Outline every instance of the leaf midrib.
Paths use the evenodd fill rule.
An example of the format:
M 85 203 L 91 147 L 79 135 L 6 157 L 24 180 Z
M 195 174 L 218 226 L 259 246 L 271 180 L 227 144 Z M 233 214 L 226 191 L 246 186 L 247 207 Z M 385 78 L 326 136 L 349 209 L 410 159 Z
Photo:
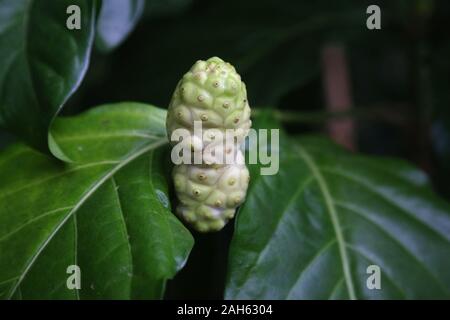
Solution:
M 167 143 L 167 139 L 163 138 L 159 140 L 152 143 L 133 154 L 132 154 L 114 167 L 96 182 L 88 189 L 80 199 L 74 206 L 72 210 L 67 214 L 55 228 L 46 240 L 42 244 L 38 249 L 35 254 L 26 265 L 23 271 L 21 272 L 15 285 L 11 287 L 11 289 L 6 299 L 11 299 L 25 277 L 26 275 L 42 252 L 57 233 L 68 220 L 90 197 L 99 187 L 116 173 L 116 172 L 129 163 L 140 156 L 151 150 L 161 146 Z
M 431 279 L 435 282 L 445 295 L 448 295 L 447 289 L 443 285 L 439 280 L 437 276 L 432 272 L 426 264 L 422 261 L 404 244 L 393 234 L 387 230 L 381 225 L 362 211 L 355 208 L 349 205 L 344 202 L 335 202 L 336 205 L 341 207 L 347 210 L 352 213 L 357 215 L 373 226 L 380 230 L 384 235 L 392 241 L 412 259 L 413 259 L 418 266 L 426 273 L 429 275 Z M 407 296 L 402 292 L 405 297 Z M 398 291 L 401 291 L 400 287 Z
M 18 188 L 9 191 L 4 193 L 0 193 L 0 199 L 6 197 L 10 196 L 16 193 L 24 190 L 30 188 L 57 178 L 62 177 L 70 173 L 75 172 L 79 170 L 88 168 L 100 165 L 115 164 L 120 163 L 120 160 L 108 160 L 106 161 L 102 161 L 90 163 L 73 167 L 73 168 L 60 172 L 32 182 Z
M 432 232 L 437 236 L 446 242 L 450 244 L 450 239 L 446 238 L 445 233 L 442 233 L 426 221 L 420 219 L 416 216 L 412 215 L 403 207 L 382 193 L 366 182 L 355 176 L 338 170 L 334 170 L 326 167 L 321 168 L 321 170 L 337 175 L 359 184 L 365 188 L 370 192 L 374 194 L 379 197 L 387 203 L 391 205 L 402 212 L 405 216 L 414 221 L 424 226 Z
M 350 300 L 355 300 L 356 298 L 353 282 L 351 277 L 349 260 L 348 259 L 345 241 L 342 230 L 338 215 L 325 179 L 322 175 L 309 154 L 303 147 L 297 145 L 296 148 L 300 157 L 302 158 L 316 180 L 325 202 L 333 227 L 337 240 L 345 281 Z

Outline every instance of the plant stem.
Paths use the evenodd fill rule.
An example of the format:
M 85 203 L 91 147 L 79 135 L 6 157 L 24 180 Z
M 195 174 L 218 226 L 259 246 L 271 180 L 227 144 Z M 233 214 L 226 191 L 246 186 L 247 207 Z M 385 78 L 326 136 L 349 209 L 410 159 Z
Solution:
M 405 126 L 408 122 L 408 116 L 406 116 L 401 111 L 405 109 L 405 105 L 398 105 L 385 104 L 378 106 L 351 108 L 344 111 L 337 112 L 317 111 L 312 111 L 304 112 L 274 109 L 273 114 L 274 118 L 284 123 L 323 124 L 331 119 L 348 118 L 356 118 L 377 121 L 382 121 L 399 126 Z M 262 111 L 257 108 L 252 108 L 252 116 L 258 117 Z

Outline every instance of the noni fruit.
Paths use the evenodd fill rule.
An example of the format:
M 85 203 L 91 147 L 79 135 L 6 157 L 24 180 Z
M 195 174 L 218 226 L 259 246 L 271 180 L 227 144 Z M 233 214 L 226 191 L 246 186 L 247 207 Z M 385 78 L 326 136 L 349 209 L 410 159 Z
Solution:
M 216 167 L 205 165 L 178 165 L 174 167 L 173 175 L 176 193 L 180 202 L 177 208 L 177 214 L 190 224 L 197 230 L 203 232 L 221 230 L 229 220 L 234 217 L 236 207 L 240 205 L 244 201 L 249 181 L 249 172 L 245 165 L 244 158 L 240 149 L 236 154 L 236 158 L 235 163 L 220 167 Z
M 236 208 L 243 203 L 247 191 L 249 179 L 249 172 L 245 165 L 244 157 L 241 150 L 241 146 L 251 127 L 250 112 L 245 85 L 233 66 L 214 56 L 206 61 L 198 60 L 182 78 L 177 85 L 169 106 L 166 124 L 169 140 L 176 129 L 183 129 L 189 134 L 180 141 L 171 141 L 175 144 L 185 144 L 190 155 L 201 152 L 203 156 L 200 163 L 186 163 L 175 165 L 173 172 L 174 185 L 179 202 L 176 212 L 183 219 L 199 231 L 204 232 L 220 230 L 235 214 Z M 234 134 L 231 144 L 226 140 L 230 131 Z M 227 155 L 227 161 L 218 159 L 217 154 Z M 211 153 L 205 151 L 212 146 L 220 148 Z M 197 124 L 201 124 L 201 133 L 194 129 Z
M 246 87 L 241 78 L 232 65 L 217 57 L 213 57 L 205 61 L 198 60 L 182 78 L 177 85 L 170 102 L 166 125 L 169 138 L 174 130 L 184 128 L 190 131 L 193 151 L 201 151 L 211 140 L 206 139 L 202 136 L 195 135 L 194 128 L 194 121 L 200 121 L 204 130 L 217 131 L 225 137 L 225 129 L 235 129 L 237 143 L 240 144 L 247 135 L 251 126 L 250 109 L 247 99 Z M 214 139 L 214 143 L 220 142 Z

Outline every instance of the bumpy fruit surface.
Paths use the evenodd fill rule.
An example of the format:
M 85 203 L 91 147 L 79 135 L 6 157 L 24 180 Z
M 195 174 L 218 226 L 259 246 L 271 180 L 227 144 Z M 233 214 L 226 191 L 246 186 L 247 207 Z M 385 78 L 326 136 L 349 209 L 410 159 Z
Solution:
M 233 66 L 214 56 L 206 61 L 197 61 L 178 83 L 169 106 L 166 124 L 169 140 L 176 129 L 186 129 L 190 134 L 181 142 L 187 144 L 191 153 L 199 152 L 204 153 L 208 147 L 218 145 L 221 149 L 218 153 L 230 155 L 232 162 L 213 164 L 204 157 L 201 164 L 187 164 L 175 165 L 173 172 L 174 185 L 179 202 L 176 212 L 182 218 L 200 232 L 216 231 L 222 229 L 229 220 L 234 217 L 236 209 L 245 200 L 249 179 L 249 172 L 245 165 L 244 157 L 240 148 L 251 126 L 250 112 L 245 85 Z M 233 145 L 225 144 L 224 140 L 228 129 L 233 129 L 234 138 Z M 201 133 L 194 131 L 194 121 L 199 121 L 203 127 Z
M 212 129 L 221 131 L 224 138 L 226 129 L 236 129 L 238 145 L 246 137 L 251 126 L 250 109 L 247 99 L 246 87 L 241 78 L 232 65 L 217 57 L 213 57 L 205 61 L 198 60 L 178 83 L 171 100 L 166 125 L 169 139 L 175 129 L 184 128 L 191 132 L 194 150 L 198 151 L 203 149 L 210 141 L 199 135 L 194 136 L 194 121 L 200 121 L 204 130 Z
M 240 150 L 236 154 L 236 159 L 235 163 L 229 165 L 216 168 L 208 165 L 179 165 L 174 168 L 173 175 L 176 192 L 180 202 L 177 208 L 177 214 L 190 224 L 197 230 L 202 232 L 215 231 L 222 229 L 229 220 L 234 217 L 235 211 L 237 206 L 241 205 L 245 198 L 249 180 L 249 172 L 245 165 L 243 156 Z

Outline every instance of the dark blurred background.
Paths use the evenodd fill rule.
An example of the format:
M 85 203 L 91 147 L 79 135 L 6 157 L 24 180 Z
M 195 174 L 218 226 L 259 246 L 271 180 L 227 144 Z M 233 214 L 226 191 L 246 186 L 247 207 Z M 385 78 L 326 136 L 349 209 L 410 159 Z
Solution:
M 122 45 L 112 53 L 104 54 L 94 52 L 88 73 L 78 92 L 72 97 L 63 111 L 63 115 L 71 115 L 96 105 L 119 101 L 139 101 L 166 108 L 177 82 L 196 60 L 218 56 L 234 65 L 247 85 L 251 108 L 272 108 L 290 134 L 325 133 L 351 150 L 370 154 L 400 157 L 414 163 L 430 175 L 435 190 L 443 196 L 450 199 L 450 120 L 450 1 L 415 0 L 367 1 L 360 0 L 316 1 L 234 0 L 221 1 L 205 0 L 147 0 L 143 17 L 136 28 Z M 204 235 L 195 234 L 196 244 L 188 264 L 168 285 L 167 298 L 221 298 L 224 286 L 227 250 L 233 227 L 230 223 L 224 232 Z M 376 3 L 381 9 L 381 30 L 370 30 L 366 27 L 367 7 Z M 10 138 L 2 134 L 3 146 Z

